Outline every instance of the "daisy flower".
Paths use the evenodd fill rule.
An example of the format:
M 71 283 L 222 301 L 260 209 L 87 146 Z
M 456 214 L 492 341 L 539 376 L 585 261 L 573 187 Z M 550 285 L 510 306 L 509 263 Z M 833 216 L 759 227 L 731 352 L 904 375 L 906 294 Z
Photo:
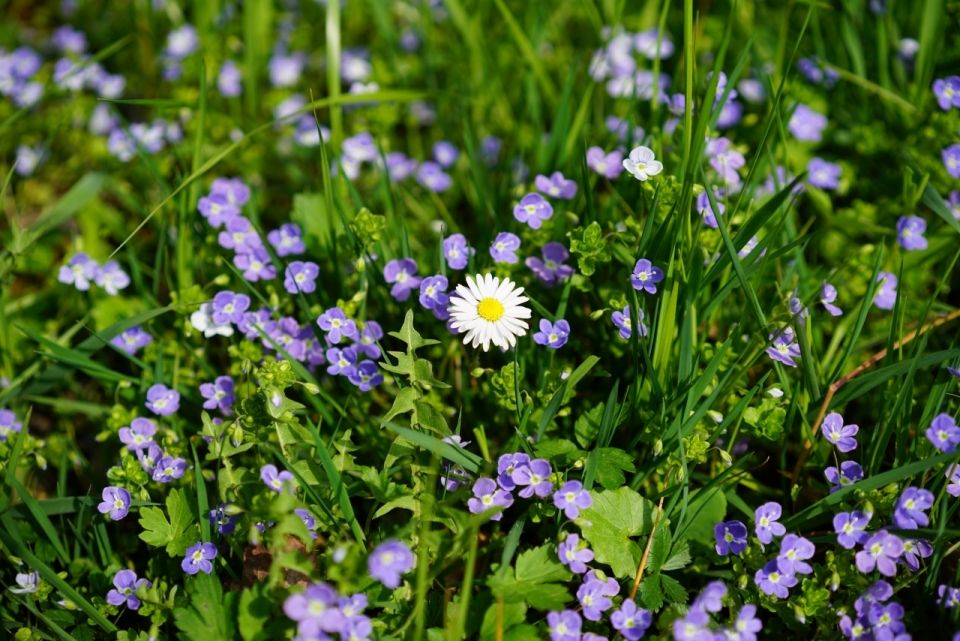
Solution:
M 454 296 L 450 297 L 451 328 L 465 334 L 464 343 L 476 348 L 482 344 L 484 351 L 488 351 L 491 342 L 503 350 L 515 346 L 516 337 L 525 335 L 529 326 L 523 319 L 531 318 L 531 310 L 521 305 L 529 300 L 522 295 L 523 287 L 517 288 L 509 278 L 500 279 L 488 274 L 475 277 L 466 276 L 467 285 L 458 285 Z

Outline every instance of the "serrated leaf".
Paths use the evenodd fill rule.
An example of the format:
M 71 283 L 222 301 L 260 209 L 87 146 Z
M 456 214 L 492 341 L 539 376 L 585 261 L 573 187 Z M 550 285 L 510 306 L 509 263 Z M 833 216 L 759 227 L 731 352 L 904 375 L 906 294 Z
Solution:
M 662 566 L 661 571 L 669 571 L 683 568 L 691 562 L 692 558 L 689 549 L 689 544 L 685 538 L 682 538 L 675 543 L 665 564 Z
M 199 536 L 195 528 L 190 527 L 194 524 L 194 509 L 188 500 L 183 490 L 174 489 L 169 493 L 166 502 L 169 521 L 160 508 L 152 507 L 141 509 L 139 523 L 145 529 L 138 537 L 149 544 L 157 547 L 166 546 L 166 550 L 171 557 L 183 556 L 187 548 L 199 540 Z
M 274 610 L 274 603 L 268 598 L 266 582 L 258 582 L 241 593 L 237 616 L 237 621 L 240 634 L 245 641 L 259 641 L 264 638 L 264 627 Z
M 447 437 L 451 432 L 442 414 L 432 405 L 424 401 L 415 401 L 415 413 L 414 420 L 420 427 L 434 432 Z
M 519 555 L 516 564 L 516 577 L 518 581 L 529 583 L 567 582 L 573 575 L 559 560 L 556 547 L 551 544 L 531 549 Z
M 174 621 L 178 629 L 184 633 L 186 638 L 196 641 L 228 641 L 233 638 L 235 617 L 229 615 L 224 605 L 222 585 L 215 575 L 201 573 L 187 579 L 187 593 L 190 597 L 189 607 L 176 608 L 173 612 Z
M 639 587 L 639 595 L 644 607 L 652 612 L 659 610 L 662 606 L 664 601 L 664 596 L 660 586 L 660 575 L 655 573 L 643 580 Z
M 571 452 L 579 451 L 577 447 L 573 442 L 566 439 L 558 439 L 540 442 L 536 444 L 535 452 L 538 457 L 544 458 L 552 461 Z
M 668 529 L 669 528 L 661 527 L 656 532 L 652 541 L 648 558 L 648 568 L 651 573 L 656 573 L 660 571 L 666 563 L 669 557 L 672 538 Z
M 591 507 L 581 511 L 581 520 L 591 523 L 582 527 L 583 536 L 591 545 L 597 561 L 610 565 L 615 576 L 622 578 L 635 576 L 642 553 L 641 547 L 632 538 L 648 533 L 652 530 L 657 510 L 657 506 L 628 487 L 622 487 L 615 491 L 589 492 L 594 502 Z
M 595 476 L 595 480 L 605 488 L 612 490 L 624 485 L 626 479 L 622 471 L 634 472 L 635 468 L 632 457 L 624 451 L 617 448 L 599 448 L 598 453 L 598 462 Z
M 688 598 L 687 593 L 680 583 L 671 577 L 666 575 L 660 575 L 661 586 L 667 598 L 674 604 L 685 604 Z
M 389 332 L 390 335 L 404 342 L 408 347 L 408 354 L 421 347 L 438 344 L 439 341 L 431 339 L 425 339 L 413 328 L 413 310 L 409 309 L 405 316 L 404 322 L 399 332 Z

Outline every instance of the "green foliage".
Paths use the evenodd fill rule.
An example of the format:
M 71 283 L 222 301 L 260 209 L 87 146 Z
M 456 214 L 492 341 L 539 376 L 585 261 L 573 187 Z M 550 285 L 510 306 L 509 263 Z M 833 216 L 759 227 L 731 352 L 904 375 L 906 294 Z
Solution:
M 169 556 L 183 556 L 187 548 L 197 542 L 199 534 L 195 526 L 196 505 L 192 503 L 190 495 L 181 490 L 172 490 L 166 499 L 167 515 L 160 508 L 150 507 L 141 509 L 139 523 L 143 530 L 138 537 L 154 547 L 165 547 Z
M 585 524 L 582 529 L 583 536 L 591 545 L 597 560 L 611 567 L 615 576 L 622 578 L 631 577 L 636 573 L 642 554 L 642 544 L 633 538 L 647 534 L 652 530 L 657 511 L 657 506 L 626 486 L 613 491 L 607 490 L 597 492 L 591 491 L 593 505 L 581 512 L 581 518 Z
M 607 248 L 607 242 L 604 238 L 600 225 L 595 221 L 586 227 L 579 227 L 569 232 L 571 254 L 577 257 L 579 270 L 584 276 L 589 276 L 595 273 L 598 264 L 609 262 L 613 256 Z

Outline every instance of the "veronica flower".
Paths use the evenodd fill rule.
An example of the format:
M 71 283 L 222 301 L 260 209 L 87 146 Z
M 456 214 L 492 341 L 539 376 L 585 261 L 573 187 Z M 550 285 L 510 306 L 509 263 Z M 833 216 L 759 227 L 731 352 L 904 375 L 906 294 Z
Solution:
M 489 251 L 495 262 L 513 264 L 517 263 L 519 259 L 514 252 L 520 247 L 520 240 L 518 236 L 509 232 L 500 232 L 492 243 Z
M 921 539 L 908 539 L 904 541 L 904 551 L 901 560 L 908 568 L 912 572 L 917 572 L 920 567 L 920 560 L 929 557 L 933 554 L 933 548 L 927 540 Z
M 215 323 L 220 324 L 230 323 L 237 324 L 242 322 L 244 313 L 248 310 L 251 302 L 249 296 L 242 294 L 237 294 L 231 291 L 221 291 L 214 296 L 213 303 L 213 311 L 212 318 Z
M 540 331 L 534 334 L 533 338 L 537 344 L 549 347 L 554 349 L 558 349 L 566 344 L 570 331 L 570 327 L 567 321 L 562 319 L 558 320 L 555 324 L 551 324 L 547 319 L 541 319 L 539 326 Z
M 710 164 L 717 173 L 723 183 L 727 185 L 735 185 L 739 183 L 741 179 L 737 170 L 741 168 L 745 165 L 745 159 L 743 155 L 731 148 L 726 150 L 710 159 Z
M 24 177 L 32 175 L 43 159 L 45 154 L 42 145 L 38 145 L 35 147 L 31 147 L 24 145 L 20 145 L 17 149 L 16 160 L 16 173 Z
M 947 111 L 954 107 L 960 107 L 960 77 L 956 76 L 951 76 L 945 79 L 938 79 L 933 82 L 932 89 L 937 99 L 938 105 L 942 110 Z
M 862 468 L 856 461 L 845 461 L 840 464 L 840 468 L 839 473 L 836 467 L 830 466 L 825 469 L 825 475 L 827 479 L 832 485 L 830 493 L 835 492 L 850 485 L 864 478 L 864 473 Z
M 840 452 L 847 453 L 857 448 L 857 442 L 853 437 L 857 434 L 859 429 L 857 425 L 843 425 L 843 418 L 839 413 L 833 412 L 824 417 L 822 428 L 823 434 L 827 441 L 835 445 Z
M 451 296 L 448 310 L 452 317 L 450 328 L 464 334 L 464 343 L 476 348 L 482 344 L 485 352 L 491 343 L 505 350 L 514 346 L 517 338 L 525 335 L 528 328 L 527 320 L 531 315 L 530 309 L 522 305 L 529 299 L 522 295 L 523 288 L 516 288 L 509 278 L 500 279 L 489 274 L 474 277 L 466 276 L 466 285 L 457 285 L 456 295 Z
M 220 504 L 217 508 L 210 510 L 209 515 L 210 524 L 215 527 L 216 531 L 220 534 L 229 534 L 235 531 L 237 515 L 231 512 L 233 504 L 226 502 Z
M 842 175 L 842 169 L 839 165 L 827 161 L 818 157 L 814 157 L 808 164 L 808 182 L 812 185 L 818 188 L 828 190 L 838 189 L 840 176 Z
M 348 380 L 353 384 L 359 387 L 360 390 L 366 392 L 383 382 L 384 378 L 379 372 L 377 364 L 369 360 L 364 360 L 357 365 L 353 373 L 348 375 Z
M 157 463 L 164 457 L 163 452 L 159 446 L 155 443 L 150 445 L 144 450 L 136 450 L 137 456 L 143 470 L 152 476 L 156 468 Z
M 339 344 L 344 337 L 352 339 L 357 339 L 359 335 L 356 323 L 353 319 L 348 319 L 342 309 L 338 307 L 334 307 L 327 310 L 318 318 L 317 323 L 320 328 L 327 333 L 327 337 L 330 343 Z
M 672 56 L 675 49 L 673 42 L 666 33 L 661 36 L 657 27 L 652 27 L 645 31 L 638 33 L 634 37 L 634 46 L 636 51 L 650 60 L 654 60 L 658 58 L 664 60 Z
M 270 336 L 277 345 L 284 350 L 289 357 L 299 361 L 303 361 L 306 353 L 306 347 L 303 337 L 313 335 L 312 328 L 302 328 L 295 318 L 289 317 L 284 317 L 277 322 L 275 331 Z M 272 347 L 274 346 L 265 340 L 264 347 Z
M 19 588 L 8 588 L 8 591 L 14 594 L 29 594 L 34 593 L 38 590 L 40 581 L 39 574 L 38 572 L 32 572 L 30 573 L 17 573 L 15 580 Z
M 418 183 L 430 191 L 437 193 L 445 191 L 452 186 L 452 179 L 442 168 L 438 163 L 431 161 L 425 161 L 418 166 L 415 177 Z
M 663 280 L 664 275 L 661 269 L 652 265 L 650 261 L 644 258 L 642 258 L 637 261 L 631 278 L 631 282 L 635 290 L 642 291 L 652 294 L 656 294 L 657 289 L 655 284 Z
M 514 207 L 513 212 L 515 219 L 520 222 L 528 224 L 533 229 L 540 229 L 543 221 L 550 219 L 553 215 L 554 211 L 551 205 L 540 194 L 534 193 L 529 193 L 522 198 Z
M 943 163 L 949 175 L 954 178 L 960 178 L 960 144 L 952 144 L 943 150 L 942 155 Z
M 308 293 L 313 293 L 316 289 L 316 285 L 315 280 L 319 274 L 319 267 L 315 262 L 293 261 L 286 268 L 284 285 L 286 290 L 291 294 L 295 294 L 299 292 Z
M 498 460 L 498 475 L 497 480 L 499 484 L 504 490 L 511 491 L 515 489 L 517 484 L 512 477 L 515 470 L 520 467 L 528 467 L 530 462 L 529 456 L 524 453 L 516 453 L 514 454 L 504 454 Z
M 736 634 L 736 641 L 756 641 L 758 632 L 763 628 L 762 622 L 756 616 L 757 606 L 748 602 L 742 606 L 734 623 L 733 630 Z
M 305 638 L 321 639 L 327 636 L 323 632 L 333 633 L 342 631 L 348 622 L 342 612 L 336 607 L 338 602 L 336 589 L 326 583 L 314 583 L 306 586 L 303 592 L 291 594 L 285 601 L 283 605 L 283 611 L 289 619 L 298 622 L 298 632 Z
M 129 509 L 131 502 L 131 497 L 130 493 L 127 489 L 120 487 L 110 486 L 103 489 L 102 494 L 103 501 L 98 505 L 98 511 L 102 514 L 109 514 L 110 518 L 115 521 L 121 520 L 129 513 Z
M 582 625 L 582 621 L 579 614 L 571 610 L 565 610 L 562 612 L 552 611 L 547 614 L 547 624 L 551 641 L 580 641 L 581 637 L 580 633 Z
M 445 238 L 442 244 L 443 254 L 450 269 L 459 270 L 466 268 L 469 257 L 475 254 L 475 249 L 468 247 L 467 242 L 463 234 L 458 233 Z
M 326 359 L 329 364 L 327 372 L 332 375 L 341 375 L 349 377 L 355 373 L 355 368 L 357 361 L 357 353 L 355 348 L 348 347 L 344 349 L 334 348 L 327 349 L 325 355 Z
M 843 547 L 847 549 L 852 549 L 858 544 L 863 544 L 869 537 L 865 530 L 872 517 L 872 513 L 866 513 L 859 511 L 843 512 L 836 515 L 833 520 L 834 529 L 838 536 L 838 543 Z
M 262 241 L 256 231 L 253 229 L 252 224 L 247 218 L 240 216 L 236 216 L 227 221 L 225 231 L 221 231 L 218 237 L 218 243 L 223 247 L 227 249 L 233 249 L 236 253 L 248 254 L 253 253 L 254 250 L 262 248 Z
M 742 522 L 734 520 L 727 522 L 718 522 L 714 527 L 714 533 L 716 544 L 715 548 L 718 555 L 722 556 L 726 556 L 731 553 L 738 556 L 746 549 L 748 532 L 746 527 Z
M 926 221 L 920 217 L 914 216 L 902 216 L 898 221 L 897 225 L 898 243 L 905 249 L 909 251 L 926 249 L 928 245 L 927 239 L 923 235 L 926 230 Z
M 559 544 L 558 549 L 558 554 L 561 564 L 569 566 L 570 570 L 576 574 L 582 574 L 588 570 L 586 564 L 594 559 L 594 553 L 589 549 L 585 547 L 579 549 L 580 540 L 578 534 L 569 534 L 564 541 Z
M 472 490 L 474 497 L 468 500 L 468 508 L 471 513 L 478 514 L 500 507 L 505 509 L 514 503 L 513 496 L 507 491 L 501 490 L 493 479 L 481 477 L 474 484 Z M 502 517 L 502 511 L 498 511 L 490 520 L 500 521 Z
M 832 316 L 841 316 L 843 312 L 840 308 L 833 304 L 837 297 L 837 289 L 824 280 L 820 293 L 821 302 L 827 310 Z
M 206 409 L 213 409 L 218 408 L 225 412 L 228 412 L 235 399 L 234 391 L 235 385 L 233 379 L 229 376 L 220 376 L 215 379 L 214 383 L 205 383 L 201 384 L 199 389 L 201 394 L 206 400 L 202 406 Z
M 419 164 L 416 160 L 409 158 L 404 152 L 389 152 L 385 157 L 387 174 L 390 180 L 394 182 L 399 182 L 404 180 L 414 174 Z
M 949 482 L 946 488 L 947 493 L 955 497 L 960 496 L 960 466 L 953 464 L 946 469 L 945 475 Z
M 173 389 L 168 388 L 162 384 L 154 384 L 147 392 L 147 399 L 145 406 L 157 415 L 168 416 L 172 415 L 179 409 L 180 393 Z
M 220 93 L 225 97 L 234 97 L 239 96 L 242 92 L 242 76 L 240 70 L 232 60 L 226 60 L 222 65 L 219 71 L 217 81 L 217 86 Z
M 566 248 L 560 242 L 551 242 L 545 244 L 541 249 L 543 260 L 533 256 L 526 258 L 525 263 L 543 284 L 549 287 L 554 286 L 574 273 L 574 269 L 562 263 L 570 257 Z
M 306 249 L 299 226 L 293 223 L 287 223 L 282 225 L 279 229 L 270 231 L 267 235 L 268 241 L 275 249 L 278 256 L 283 257 L 290 255 L 305 253 Z
M 641 181 L 645 181 L 652 177 L 661 173 L 664 165 L 655 159 L 654 153 L 651 149 L 641 146 L 632 150 L 627 158 L 622 161 L 623 167 L 636 178 Z
M 419 288 L 423 278 L 416 275 L 418 268 L 417 264 L 412 258 L 403 258 L 389 261 L 384 268 L 384 277 L 387 283 L 392 283 L 391 295 L 399 302 L 403 302 L 408 299 L 411 291 Z
M 717 212 L 714 211 L 707 192 L 703 192 L 697 196 L 696 203 L 697 209 L 701 214 L 706 225 L 714 229 L 718 229 L 717 215 L 724 215 L 726 207 L 720 200 L 725 196 L 725 190 L 719 189 L 714 191 L 715 199 L 717 202 Z
M 553 500 L 554 504 L 558 509 L 563 510 L 568 519 L 577 519 L 580 513 L 579 510 L 588 508 L 592 506 L 592 498 L 589 492 L 583 488 L 582 482 L 576 480 L 572 480 L 565 483 L 553 496 Z
M 363 354 L 372 359 L 380 359 L 381 353 L 377 341 L 383 338 L 383 331 L 378 322 L 370 320 L 366 322 L 358 337 L 354 339 L 355 343 L 354 347 L 359 354 Z
M 51 39 L 52 45 L 62 52 L 77 55 L 83 54 L 86 50 L 87 46 L 86 36 L 83 32 L 76 30 L 70 25 L 65 25 L 56 29 L 53 33 Z
M 219 228 L 225 223 L 239 216 L 241 210 L 234 204 L 230 203 L 225 195 L 216 193 L 200 198 L 198 204 L 198 209 L 202 216 L 207 219 L 208 223 L 215 228 Z
M 267 487 L 275 492 L 280 493 L 285 490 L 294 495 L 294 486 L 293 488 L 294 477 L 292 473 L 286 470 L 280 471 L 274 464 L 267 464 L 262 467 L 260 474 L 261 479 Z
M 954 218 L 960 221 L 960 190 L 952 190 L 948 195 L 948 196 L 945 200 Z
M 121 427 L 118 432 L 121 442 L 125 444 L 128 450 L 133 451 L 144 449 L 149 447 L 154 444 L 153 436 L 156 434 L 156 425 L 152 420 L 145 418 L 136 418 L 131 421 L 130 427 Z
M 619 334 L 622 339 L 629 339 L 632 334 L 632 329 L 630 305 L 624 307 L 622 311 L 616 311 L 611 315 L 611 319 L 615 327 L 619 328 Z M 648 332 L 647 326 L 643 324 L 644 314 L 643 309 L 638 309 L 639 317 L 639 336 L 646 336 Z
M 134 571 L 128 569 L 124 569 L 117 572 L 113 577 L 112 582 L 115 587 L 106 594 L 106 603 L 117 606 L 126 605 L 129 609 L 134 610 L 140 609 L 141 601 L 135 594 L 143 584 L 150 588 L 153 583 L 144 578 L 138 579 Z
M 822 131 L 826 128 L 828 121 L 825 116 L 812 110 L 802 103 L 797 105 L 788 123 L 788 129 L 795 138 L 800 141 L 819 142 L 822 137 Z
M 786 534 L 781 543 L 781 549 L 777 559 L 779 569 L 786 574 L 811 574 L 814 570 L 806 561 L 815 554 L 815 546 L 808 540 L 794 534 Z
M 111 131 L 108 137 L 107 144 L 107 148 L 109 152 L 122 162 L 127 162 L 132 159 L 136 152 L 136 145 L 133 138 L 123 129 L 118 128 Z
M 239 208 L 246 204 L 249 201 L 251 194 L 249 187 L 239 177 L 229 178 L 220 177 L 215 179 L 211 186 L 211 195 L 222 195 L 226 197 L 228 202 Z
M 90 258 L 88 254 L 81 252 L 71 257 L 66 266 L 60 267 L 58 278 L 59 282 L 67 284 L 73 284 L 78 290 L 83 291 L 89 290 L 91 282 L 95 279 L 99 266 L 96 262 Z
M 955 588 L 944 585 L 940 585 L 938 589 L 939 598 L 936 604 L 943 605 L 945 609 L 952 609 L 960 606 L 960 589 Z
M 269 61 L 268 67 L 271 84 L 275 87 L 280 88 L 293 86 L 299 81 L 304 65 L 304 58 L 302 54 L 296 53 L 288 56 L 275 53 Z
M 633 141 L 641 141 L 645 136 L 645 132 L 643 128 L 635 125 L 631 133 L 628 121 L 617 117 L 613 115 L 609 115 L 605 120 L 607 131 L 617 136 L 618 140 L 622 143 L 626 143 L 629 137 Z M 632 133 L 632 137 L 628 135 Z
M 907 487 L 902 493 L 897 502 L 892 519 L 899 529 L 916 529 L 920 526 L 927 526 L 930 518 L 923 512 L 933 506 L 934 500 L 933 494 L 929 490 L 912 487 Z
M 775 360 L 792 367 L 797 367 L 796 363 L 793 359 L 801 357 L 799 346 L 794 341 L 794 336 L 792 328 L 788 326 L 779 332 L 770 335 L 769 338 L 773 340 L 772 346 L 767 348 L 766 352 L 769 357 Z
M 798 581 L 796 577 L 792 574 L 782 572 L 779 567 L 777 560 L 771 560 L 761 569 L 755 573 L 755 582 L 762 592 L 770 596 L 775 596 L 782 599 L 788 598 L 789 594 L 788 589 L 797 585 Z
M 516 467 L 511 475 L 512 481 L 518 486 L 526 486 L 518 494 L 523 498 L 531 498 L 535 493 L 537 497 L 544 498 L 550 495 L 554 488 L 551 478 L 552 470 L 549 462 L 544 459 L 533 459 L 526 465 Z
M 181 567 L 186 574 L 194 575 L 201 571 L 207 574 L 211 573 L 213 569 L 211 560 L 217 557 L 217 548 L 211 543 L 198 542 L 187 549 L 185 557 L 181 563 Z
M 889 310 L 893 309 L 897 296 L 897 289 L 898 279 L 894 274 L 882 271 L 878 273 L 877 280 L 880 285 L 875 294 L 874 303 L 879 309 Z
M 168 483 L 176 479 L 182 478 L 186 468 L 186 462 L 184 458 L 169 456 L 162 456 L 157 462 L 152 474 L 152 479 L 157 482 Z
M 889 534 L 884 530 L 879 530 L 865 542 L 863 550 L 857 553 L 855 559 L 858 570 L 863 573 L 872 572 L 875 568 L 883 575 L 889 577 L 895 576 L 897 561 L 903 552 L 903 541 L 895 535 Z
M 432 154 L 435 161 L 445 168 L 449 168 L 453 166 L 461 152 L 451 143 L 447 141 L 439 141 L 433 145 Z
M 707 612 L 699 608 L 691 608 L 683 617 L 675 619 L 673 623 L 673 638 L 677 641 L 714 641 L 716 637 L 713 632 L 707 627 L 711 622 L 709 615 Z
M 560 171 L 553 173 L 549 178 L 544 175 L 536 175 L 534 183 L 538 191 L 551 197 L 569 200 L 573 199 L 576 195 L 578 187 L 575 181 L 566 179 Z
M 611 615 L 611 624 L 627 641 L 638 641 L 645 633 L 652 623 L 653 618 L 650 612 L 637 606 L 633 599 L 625 599 L 618 610 Z
M 943 452 L 955 452 L 960 441 L 960 427 L 958 427 L 954 418 L 950 415 L 946 413 L 942 413 L 934 417 L 925 433 L 928 440 L 932 443 L 934 447 Z
M 583 610 L 583 616 L 590 621 L 600 621 L 602 618 L 602 613 L 612 607 L 612 602 L 608 597 L 604 595 L 605 585 L 603 582 L 596 580 L 585 580 L 578 590 L 577 595 L 578 600 Z
M 414 556 L 408 547 L 397 539 L 391 539 L 377 546 L 368 558 L 368 571 L 371 577 L 378 580 L 387 588 L 396 589 L 400 584 L 401 576 L 411 570 L 414 565 Z
M 777 522 L 781 518 L 782 512 L 782 508 L 780 504 L 776 502 L 768 502 L 756 509 L 755 514 L 755 532 L 759 540 L 764 544 L 770 544 L 774 536 L 783 536 L 786 531 L 785 526 Z
M 597 173 L 609 179 L 615 179 L 623 172 L 623 153 L 617 149 L 607 154 L 599 147 L 595 146 L 588 149 L 586 155 L 587 166 Z

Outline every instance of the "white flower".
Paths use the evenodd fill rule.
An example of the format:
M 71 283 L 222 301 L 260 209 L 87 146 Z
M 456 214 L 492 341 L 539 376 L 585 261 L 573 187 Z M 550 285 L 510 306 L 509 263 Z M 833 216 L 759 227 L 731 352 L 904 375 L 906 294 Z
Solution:
M 662 172 L 664 166 L 660 162 L 655 160 L 654 152 L 650 149 L 644 146 L 640 146 L 631 151 L 628 158 L 624 159 L 622 164 L 625 169 L 639 180 L 644 181 Z
M 28 574 L 24 573 L 18 573 L 15 580 L 19 588 L 9 588 L 8 591 L 15 594 L 22 594 L 33 593 L 37 591 L 39 584 L 39 576 L 38 572 L 33 572 Z
M 190 318 L 191 325 L 198 331 L 203 332 L 205 337 L 211 337 L 215 335 L 220 335 L 228 337 L 233 335 L 234 329 L 231 323 L 216 324 L 212 318 L 213 306 L 211 303 L 203 303 L 197 311 L 192 314 Z
M 775 398 L 781 398 L 785 393 L 780 389 L 775 387 L 768 390 L 767 393 L 771 396 Z
M 521 305 L 530 299 L 522 295 L 523 287 L 515 288 L 515 284 L 508 278 L 501 280 L 488 274 L 475 277 L 466 276 L 467 286 L 458 285 L 454 296 L 450 297 L 451 328 L 466 334 L 463 342 L 475 348 L 482 344 L 484 351 L 488 351 L 490 342 L 504 350 L 515 345 L 516 337 L 526 335 L 529 326 L 523 319 L 531 318 L 531 310 Z

